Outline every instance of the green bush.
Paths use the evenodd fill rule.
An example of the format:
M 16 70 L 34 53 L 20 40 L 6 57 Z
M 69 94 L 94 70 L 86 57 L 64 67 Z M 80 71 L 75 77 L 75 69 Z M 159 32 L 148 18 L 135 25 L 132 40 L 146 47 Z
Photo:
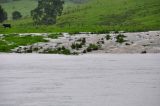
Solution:
M 81 42 L 82 45 L 85 45 L 86 41 L 86 38 L 81 38 L 76 41 Z
M 100 47 L 98 45 L 94 44 L 90 44 L 87 49 L 87 52 L 91 52 L 93 50 L 98 50 Z
M 127 46 L 132 44 L 128 43 L 125 43 L 126 46 L 127 44 Z
M 71 46 L 72 49 L 75 49 L 76 47 L 75 43 L 74 42 Z
M 60 47 L 56 49 L 52 50 L 48 50 L 44 51 L 45 53 L 56 54 L 63 54 L 68 55 L 72 54 L 69 49 L 68 49 L 63 46 L 61 47 Z
M 17 20 L 21 18 L 22 18 L 22 16 L 20 12 L 18 11 L 14 11 L 12 14 L 12 18 L 13 20 Z
M 81 48 L 82 48 L 82 43 L 73 43 L 71 46 L 72 49 L 77 49 L 77 50 Z
M 116 42 L 121 43 L 125 42 L 126 40 L 123 39 L 127 36 L 125 36 L 121 34 L 120 33 L 117 37 L 116 35 Z
M 92 50 L 89 46 L 86 50 L 87 52 L 91 52 Z
M 77 43 L 76 42 L 76 47 L 77 49 L 82 48 L 82 44 L 80 43 L 81 44 Z
M 82 38 L 82 45 L 85 45 L 86 41 L 86 38 Z
M 89 47 L 93 49 L 91 50 L 98 50 L 99 48 L 99 46 L 95 44 L 90 44 Z
M 143 51 L 140 53 L 145 54 L 147 53 L 147 51 Z
M 64 50 L 66 49 L 63 45 L 61 49 Z
M 83 50 L 83 53 L 87 53 L 87 50 Z
M 71 53 L 69 49 L 66 49 L 62 50 L 61 54 L 70 55 Z
M 107 35 L 105 36 L 106 40 L 110 40 L 111 38 L 111 36 L 109 35 Z

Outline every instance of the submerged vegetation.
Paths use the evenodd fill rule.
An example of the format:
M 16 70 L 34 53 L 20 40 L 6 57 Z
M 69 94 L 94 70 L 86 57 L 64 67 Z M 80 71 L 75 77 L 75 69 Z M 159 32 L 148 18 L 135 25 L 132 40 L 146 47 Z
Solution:
M 112 37 L 108 34 L 105 36 L 106 40 L 110 40 L 111 38 Z
M 11 34 L 9 35 L 5 35 L 0 38 L 0 52 L 11 52 L 11 49 L 14 49 L 15 47 L 22 46 L 30 45 L 38 42 L 47 42 L 47 40 L 42 39 L 45 37 L 39 36 L 28 36 L 30 35 L 26 36 L 20 36 L 16 34 Z
M 86 50 L 88 52 L 90 52 L 94 50 L 97 50 L 101 47 L 99 45 L 93 44 L 89 44 L 89 45 Z
M 126 40 L 123 38 L 127 37 L 122 34 L 120 34 L 116 36 L 116 42 L 121 43 L 125 42 Z
M 52 50 L 47 50 L 43 53 L 56 54 L 60 54 L 71 55 L 72 54 L 71 51 L 63 46 L 56 49 Z

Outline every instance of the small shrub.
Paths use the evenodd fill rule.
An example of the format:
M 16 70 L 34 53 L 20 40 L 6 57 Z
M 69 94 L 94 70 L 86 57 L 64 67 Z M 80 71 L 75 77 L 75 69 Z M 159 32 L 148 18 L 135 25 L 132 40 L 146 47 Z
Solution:
M 63 49 L 60 47 L 58 47 L 57 50 L 60 51 Z
M 87 50 L 87 52 L 91 52 L 93 50 L 89 47 L 85 50 Z
M 140 53 L 145 54 L 147 53 L 147 51 L 143 51 Z
M 90 44 L 89 47 L 93 50 L 98 50 L 99 48 L 99 46 L 94 44 Z
M 32 53 L 32 51 L 33 50 L 30 49 L 26 50 L 26 53 Z
M 75 43 L 74 42 L 71 46 L 72 49 L 75 49 L 76 47 Z
M 130 43 L 125 43 L 125 45 L 130 45 Z
M 82 48 L 82 44 L 80 43 L 81 44 L 77 43 L 76 44 L 76 49 Z
M 64 50 L 66 49 L 63 45 L 61 49 Z
M 82 38 L 82 45 L 85 45 L 86 41 L 86 38 Z
M 63 46 L 61 49 L 59 46 L 59 48 L 52 50 L 45 51 L 45 52 L 53 54 L 61 54 L 70 55 L 71 54 L 70 50 L 66 48 Z
M 95 44 L 90 44 L 88 48 L 87 47 L 87 52 L 91 52 L 93 50 L 98 50 L 99 48 L 99 46 Z
M 20 12 L 18 11 L 14 11 L 12 14 L 12 18 L 13 20 L 17 20 L 21 18 L 22 18 L 22 16 Z
M 54 54 L 58 54 L 58 50 L 54 49 L 56 50 L 45 50 L 44 53 Z
M 71 53 L 69 49 L 66 49 L 62 50 L 60 54 L 70 55 Z
M 102 44 L 104 44 L 104 41 L 101 41 Z
M 111 36 L 109 35 L 107 35 L 105 36 L 106 40 L 110 40 L 111 38 Z
M 38 51 L 38 47 L 37 47 L 32 50 L 34 51 Z
M 79 50 L 77 49 L 82 48 L 82 43 L 78 44 L 80 43 L 73 43 L 71 46 L 72 49 L 76 49 Z
M 125 42 L 126 40 L 123 39 L 127 36 L 125 36 L 121 34 L 119 34 L 116 38 L 116 42 L 121 43 Z
M 78 53 L 76 52 L 71 53 L 74 55 L 78 55 Z
M 83 53 L 87 53 L 86 49 L 85 51 L 84 49 Z
M 81 38 L 76 41 L 81 42 L 82 45 L 85 45 L 86 41 L 86 38 Z

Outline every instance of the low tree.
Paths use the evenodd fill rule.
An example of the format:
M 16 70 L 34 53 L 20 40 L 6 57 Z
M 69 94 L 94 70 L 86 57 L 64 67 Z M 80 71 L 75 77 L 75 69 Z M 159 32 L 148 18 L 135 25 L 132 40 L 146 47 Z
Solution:
M 7 14 L 1 6 L 0 4 L 0 23 L 1 23 L 6 20 L 7 20 Z
M 33 10 L 31 11 L 31 15 L 33 19 L 36 24 L 44 24 L 48 25 L 50 24 L 54 24 L 56 23 L 56 19 L 58 15 L 59 17 L 62 13 L 64 1 L 60 0 L 39 0 L 38 3 L 38 7 L 37 7 Z
M 13 20 L 17 20 L 21 18 L 22 18 L 22 16 L 20 12 L 18 11 L 14 11 L 12 14 L 12 18 Z

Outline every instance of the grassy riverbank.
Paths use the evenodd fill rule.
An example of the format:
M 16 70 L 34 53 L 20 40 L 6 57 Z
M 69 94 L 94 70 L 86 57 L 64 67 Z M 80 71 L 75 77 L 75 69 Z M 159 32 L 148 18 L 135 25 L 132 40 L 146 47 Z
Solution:
M 41 36 L 29 36 L 31 35 L 25 36 L 20 36 L 15 34 L 11 34 L 9 35 L 5 35 L 1 37 L 0 38 L 0 52 L 11 52 L 11 49 L 13 49 L 19 46 L 24 46 L 33 44 L 39 42 L 47 42 L 47 40 L 42 39 L 45 37 Z

